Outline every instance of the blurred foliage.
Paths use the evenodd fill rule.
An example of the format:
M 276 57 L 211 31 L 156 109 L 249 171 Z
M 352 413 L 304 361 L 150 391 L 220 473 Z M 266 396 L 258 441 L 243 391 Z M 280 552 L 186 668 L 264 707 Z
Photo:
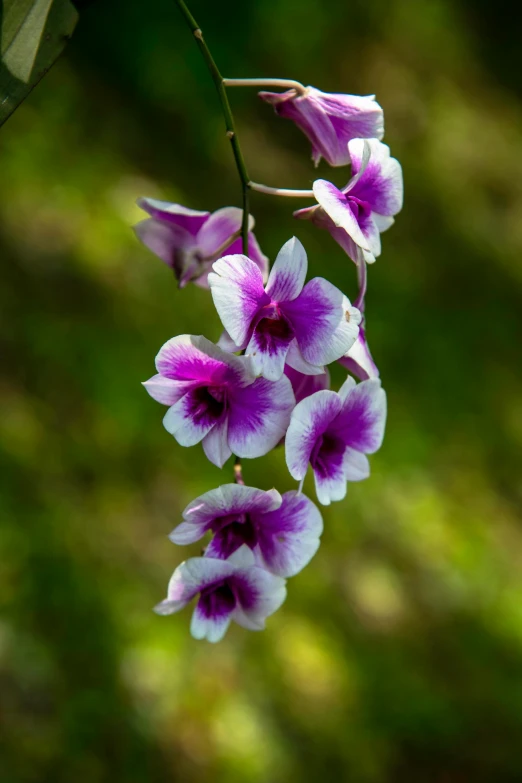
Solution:
M 68 0 L 1 0 L 0 11 L 0 26 L 1 30 L 0 53 L 0 126 L 7 119 L 46 73 L 60 54 L 76 26 L 78 15 L 73 4 Z
M 232 476 L 205 462 L 200 448 L 181 449 L 161 426 L 163 411 L 139 386 L 153 371 L 153 356 L 166 339 L 184 331 L 216 338 L 220 328 L 207 293 L 194 287 L 178 292 L 169 270 L 137 243 L 129 227 L 141 217 L 133 202 L 138 195 L 161 196 L 203 210 L 240 202 L 239 188 L 215 95 L 197 49 L 171 0 L 144 5 L 137 0 L 116 0 L 87 7 L 67 54 L 0 132 L 0 248 L 0 335 L 2 358 L 0 437 L 0 783 L 124 782 L 265 783 L 342 780 L 358 783 L 510 783 L 522 779 L 522 626 L 521 519 L 522 380 L 520 373 L 522 258 L 522 83 L 516 13 L 507 26 L 498 6 L 462 0 L 331 1 L 195 2 L 191 5 L 226 76 L 288 76 L 330 91 L 376 92 L 385 110 L 388 143 L 405 168 L 406 202 L 394 228 L 383 237 L 383 255 L 370 270 L 367 332 L 390 399 L 387 437 L 367 482 L 351 486 L 346 500 L 324 510 L 323 545 L 308 569 L 290 581 L 288 601 L 260 635 L 233 628 L 218 647 L 196 642 L 188 634 L 189 612 L 163 619 L 151 613 L 175 565 L 188 553 L 166 540 L 187 501 Z M 305 138 L 246 90 L 231 95 L 252 178 L 274 185 L 307 187 L 315 176 Z M 306 244 L 312 274 L 324 274 L 353 297 L 356 288 L 354 268 L 328 235 L 291 218 L 292 205 L 258 194 L 252 199 L 259 241 L 271 258 L 293 232 Z M 281 452 L 244 466 L 247 483 L 286 491 L 292 486 Z M 347 172 L 320 167 L 340 185 Z

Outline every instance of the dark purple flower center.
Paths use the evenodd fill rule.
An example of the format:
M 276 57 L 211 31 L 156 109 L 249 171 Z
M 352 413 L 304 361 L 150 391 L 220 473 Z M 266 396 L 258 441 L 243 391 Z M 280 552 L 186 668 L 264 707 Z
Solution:
M 220 419 L 226 407 L 226 395 L 223 387 L 207 386 L 202 386 L 195 389 L 192 393 L 190 397 L 191 406 L 189 412 L 190 415 L 197 424 L 208 417 L 216 421 Z
M 273 346 L 281 342 L 288 342 L 294 337 L 294 332 L 291 325 L 276 305 L 272 304 L 263 308 L 259 315 L 259 319 L 255 325 L 255 331 L 258 344 L 261 350 L 266 351 L 270 351 Z
M 202 590 L 200 596 L 198 603 L 198 608 L 205 617 L 211 619 L 215 619 L 227 616 L 235 609 L 237 601 L 235 594 L 227 582 L 215 583 Z
M 241 546 L 245 544 L 252 549 L 256 546 L 258 539 L 257 531 L 249 515 L 245 513 L 236 512 L 215 519 L 212 524 L 211 529 L 215 535 L 214 546 L 218 547 L 222 558 L 227 558 Z
M 322 478 L 326 478 L 339 469 L 342 464 L 346 446 L 342 439 L 329 432 L 318 438 L 312 451 L 310 458 L 310 463 L 314 471 L 318 473 Z
M 351 195 L 347 195 L 346 197 L 348 205 L 352 212 L 358 223 L 365 221 L 371 216 L 371 208 L 369 204 L 365 201 L 359 199 Z

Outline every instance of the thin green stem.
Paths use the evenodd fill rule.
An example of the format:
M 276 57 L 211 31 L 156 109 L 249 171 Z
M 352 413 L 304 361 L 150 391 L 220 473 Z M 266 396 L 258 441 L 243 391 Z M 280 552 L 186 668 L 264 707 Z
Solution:
M 249 203 L 249 178 L 237 135 L 233 117 L 223 78 L 204 39 L 202 31 L 183 0 L 175 0 L 194 36 L 197 44 L 204 58 L 216 88 L 220 102 L 226 128 L 226 135 L 230 139 L 237 170 L 240 178 L 242 189 L 242 206 L 243 210 L 241 230 L 243 253 L 248 256 Z

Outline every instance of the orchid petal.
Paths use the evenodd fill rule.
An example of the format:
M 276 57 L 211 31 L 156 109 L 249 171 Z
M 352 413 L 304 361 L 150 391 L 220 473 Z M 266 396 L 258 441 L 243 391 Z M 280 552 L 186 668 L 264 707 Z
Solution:
M 203 256 L 207 258 L 214 256 L 225 243 L 232 238 L 234 234 L 241 230 L 243 210 L 235 207 L 224 207 L 211 214 L 208 219 L 203 225 L 197 235 L 197 243 Z M 249 217 L 249 232 L 253 229 L 255 220 L 250 214 Z
M 324 366 L 319 366 L 311 364 L 304 359 L 299 349 L 298 342 L 294 339 L 289 346 L 286 358 L 286 364 L 294 370 L 304 375 L 313 376 L 322 375 L 325 371 Z
M 311 375 L 300 372 L 293 368 L 287 363 L 285 370 L 285 375 L 290 379 L 296 400 L 296 403 L 320 390 L 328 389 L 330 384 L 330 376 L 327 368 L 323 373 Z
M 288 469 L 293 478 L 301 481 L 305 476 L 312 452 L 317 442 L 340 411 L 342 403 L 338 395 L 334 391 L 323 390 L 305 398 L 294 409 L 285 439 L 285 453 Z
M 306 361 L 313 365 L 319 366 L 327 364 L 340 358 L 354 343 L 358 335 L 358 327 L 361 317 L 359 312 L 351 306 L 340 290 L 322 278 L 315 278 L 306 284 L 300 296 L 292 302 L 286 302 L 280 308 L 292 324 L 300 351 Z
M 240 389 L 230 391 L 229 444 L 235 454 L 247 458 L 257 458 L 269 452 L 284 436 L 290 420 L 291 411 L 295 404 L 295 400 L 290 382 L 284 375 L 278 380 L 273 382 L 260 378 L 250 385 Z
M 315 504 L 304 495 L 293 492 L 283 494 L 281 506 L 273 511 L 264 514 L 258 527 L 259 547 L 264 563 L 272 573 L 285 577 L 293 576 L 305 567 L 319 548 L 319 538 L 323 529 L 322 517 Z
M 246 349 L 246 354 L 251 360 L 254 373 L 276 382 L 283 374 L 286 358 L 290 344 L 294 338 L 293 333 L 284 319 L 266 319 L 259 320 Z
M 386 396 L 379 379 L 372 379 L 361 382 L 352 389 L 343 402 L 341 411 L 336 421 L 336 431 L 348 446 L 366 454 L 373 453 L 379 449 L 383 441 L 386 417 Z
M 225 417 L 220 421 L 207 433 L 203 439 L 202 444 L 204 452 L 209 461 L 221 469 L 232 454 L 232 452 L 228 444 L 228 419 Z
M 319 204 L 337 227 L 342 228 L 347 232 L 357 245 L 369 251 L 370 249 L 344 194 L 331 183 L 324 180 L 316 180 L 313 185 L 313 192 Z
M 182 264 L 179 255 L 180 251 L 189 251 L 195 247 L 195 238 L 184 229 L 152 218 L 148 218 L 139 222 L 134 228 L 137 237 L 144 245 L 169 266 L 174 269 L 179 276 L 182 272 Z
M 302 291 L 306 277 L 308 265 L 306 253 L 302 243 L 294 236 L 284 244 L 277 256 L 269 276 L 266 292 L 272 301 L 285 301 L 294 300 Z
M 251 322 L 260 308 L 270 303 L 269 297 L 264 293 L 262 275 L 255 263 L 243 255 L 228 255 L 213 263 L 214 272 L 210 274 L 208 279 L 215 307 L 226 330 L 234 342 L 240 347 L 244 347 L 248 338 Z
M 369 477 L 370 473 L 369 461 L 366 455 L 354 449 L 347 447 L 343 458 L 343 467 L 346 481 L 354 482 L 363 480 Z
M 402 170 L 399 162 L 394 158 L 390 157 L 390 151 L 389 147 L 376 139 L 353 139 L 348 144 L 352 166 L 352 171 L 356 173 L 356 177 L 348 184 L 350 194 L 369 204 L 371 210 L 384 216 L 393 216 L 401 210 L 403 202 L 403 183 Z M 366 151 L 369 146 L 371 153 L 369 162 L 365 167 Z
M 183 229 L 195 237 L 210 215 L 209 211 L 200 211 L 191 209 L 179 204 L 169 202 L 155 199 L 141 197 L 137 199 L 137 205 L 155 219 Z

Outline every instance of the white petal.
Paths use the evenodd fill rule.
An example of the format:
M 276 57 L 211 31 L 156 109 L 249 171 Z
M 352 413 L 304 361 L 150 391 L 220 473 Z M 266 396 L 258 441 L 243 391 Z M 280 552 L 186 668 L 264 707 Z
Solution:
M 275 261 L 269 276 L 266 292 L 272 300 L 277 302 L 295 299 L 300 293 L 304 285 L 308 266 L 306 253 L 302 243 L 294 236 L 282 246 Z
M 220 259 L 213 264 L 214 272 L 209 274 L 208 279 L 215 307 L 224 327 L 234 342 L 241 348 L 245 347 L 253 319 L 260 308 L 269 303 L 269 299 L 264 291 L 262 273 L 257 265 L 244 255 L 229 255 Z

